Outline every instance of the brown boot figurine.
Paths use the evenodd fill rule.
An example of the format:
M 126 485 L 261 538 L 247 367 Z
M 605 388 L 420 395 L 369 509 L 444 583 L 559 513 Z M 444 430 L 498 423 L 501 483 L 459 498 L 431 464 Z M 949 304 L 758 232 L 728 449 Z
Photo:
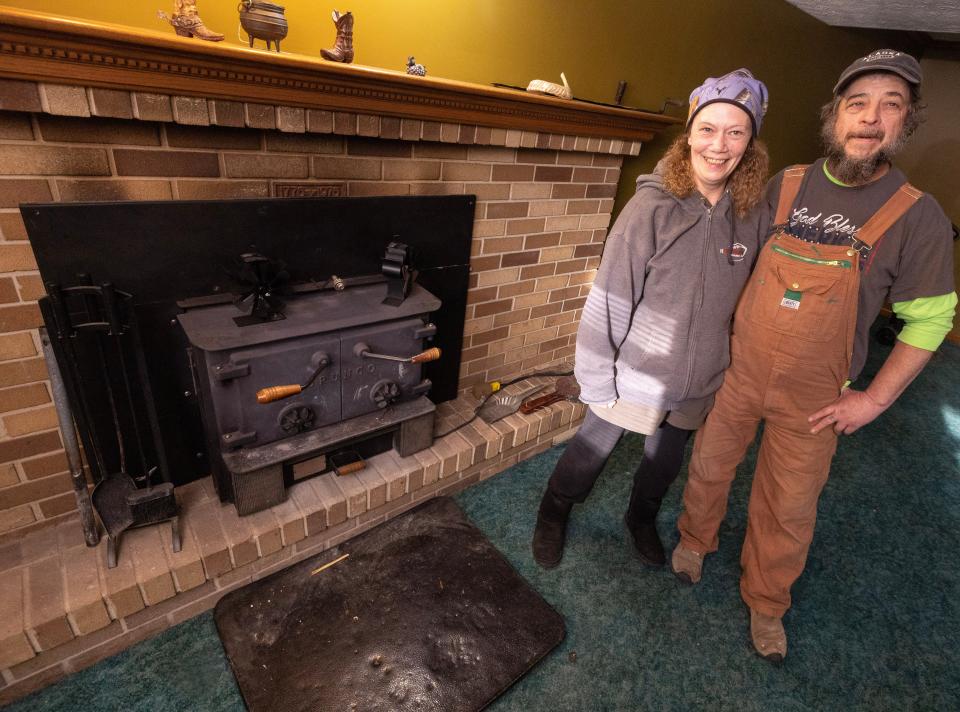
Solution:
M 204 40 L 217 42 L 224 40 L 224 35 L 212 31 L 206 27 L 200 17 L 194 0 L 175 0 L 175 11 L 172 17 L 162 11 L 158 11 L 158 16 L 172 25 L 179 36 L 192 37 Z
M 342 15 L 334 9 L 332 17 L 337 29 L 335 45 L 332 49 L 321 49 L 321 56 L 326 60 L 345 63 L 351 63 L 354 57 L 353 42 L 353 30 L 354 18 L 349 10 Z

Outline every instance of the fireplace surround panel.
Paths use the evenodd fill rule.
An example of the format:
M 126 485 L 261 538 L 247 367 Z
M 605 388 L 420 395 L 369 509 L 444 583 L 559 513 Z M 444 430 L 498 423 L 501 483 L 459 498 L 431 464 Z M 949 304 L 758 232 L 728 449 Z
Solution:
M 438 297 L 444 306 L 431 316 L 437 326 L 434 344 L 442 350 L 441 359 L 423 365 L 424 376 L 433 383 L 428 396 L 436 403 L 456 397 L 468 282 L 472 229 L 476 200 L 474 196 L 401 197 L 89 203 L 23 205 L 21 211 L 43 282 L 71 288 L 87 278 L 94 284 L 108 283 L 133 296 L 172 481 L 178 486 L 210 473 L 210 450 L 203 436 L 198 390 L 191 372 L 187 340 L 178 321 L 186 306 L 222 300 L 222 309 L 240 316 L 250 309 L 250 301 L 235 307 L 231 301 L 250 287 L 242 282 L 240 254 L 255 252 L 270 258 L 287 276 L 276 284 L 276 294 L 292 305 L 307 298 L 294 292 L 324 287 L 334 276 L 347 280 L 381 275 L 387 245 L 397 240 L 407 245 L 418 283 Z M 110 432 L 110 413 L 103 409 L 93 415 L 100 431 Z M 342 301 L 354 299 L 354 288 L 346 288 Z M 255 325 L 238 329 L 253 332 L 261 328 Z

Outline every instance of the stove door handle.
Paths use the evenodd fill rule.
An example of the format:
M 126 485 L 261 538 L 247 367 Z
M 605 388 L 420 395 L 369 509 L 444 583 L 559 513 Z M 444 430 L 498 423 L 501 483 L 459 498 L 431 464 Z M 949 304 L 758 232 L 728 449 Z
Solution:
M 438 360 L 441 355 L 441 350 L 437 347 L 432 347 L 410 358 L 409 363 L 416 364 Z
M 371 352 L 368 345 L 363 342 L 358 342 L 354 347 L 354 354 L 361 358 L 370 358 L 416 364 L 438 360 L 441 356 L 441 352 L 439 348 L 433 347 L 411 357 L 400 357 L 391 355 L 381 354 Z
M 283 385 L 267 387 L 257 391 L 256 396 L 257 402 L 261 404 L 265 404 L 301 393 L 303 389 L 299 384 L 291 384 L 289 385 Z
M 258 403 L 264 404 L 292 396 L 300 393 L 311 385 L 317 377 L 330 363 L 329 355 L 321 352 L 316 356 L 317 366 L 305 385 L 294 384 L 267 387 L 257 391 L 256 396 Z

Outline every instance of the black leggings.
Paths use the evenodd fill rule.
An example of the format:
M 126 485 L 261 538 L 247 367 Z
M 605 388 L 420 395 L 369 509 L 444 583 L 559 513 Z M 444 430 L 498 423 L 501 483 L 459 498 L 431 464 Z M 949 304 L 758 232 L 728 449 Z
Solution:
M 625 430 L 600 418 L 588 409 L 584 422 L 561 456 L 547 486 L 561 500 L 577 504 L 586 500 L 609 457 Z M 643 455 L 635 474 L 631 502 L 635 515 L 642 519 L 653 519 L 659 510 L 662 499 L 679 472 L 687 442 L 694 431 L 681 429 L 664 422 L 654 434 L 646 436 Z

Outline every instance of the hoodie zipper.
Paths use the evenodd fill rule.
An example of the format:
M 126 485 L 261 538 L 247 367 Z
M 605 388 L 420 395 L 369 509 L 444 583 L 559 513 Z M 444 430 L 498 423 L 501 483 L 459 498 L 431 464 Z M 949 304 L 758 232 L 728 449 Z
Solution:
M 691 384 L 694 358 L 696 349 L 692 342 L 694 333 L 696 334 L 703 302 L 704 292 L 704 275 L 707 252 L 710 244 L 710 237 L 713 211 L 715 206 L 708 206 L 706 210 L 706 223 L 705 236 L 701 253 L 701 260 L 700 267 L 701 279 L 699 280 L 698 295 L 696 306 L 688 331 L 687 344 L 687 372 L 680 400 L 686 399 Z

